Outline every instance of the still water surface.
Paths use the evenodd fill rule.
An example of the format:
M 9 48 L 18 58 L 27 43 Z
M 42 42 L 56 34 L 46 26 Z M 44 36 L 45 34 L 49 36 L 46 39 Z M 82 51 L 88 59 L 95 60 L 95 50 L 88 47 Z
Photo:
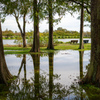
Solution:
M 53 53 L 48 53 L 31 55 L 27 54 L 22 55 L 5 55 L 6 60 L 8 67 L 9 70 L 12 75 L 18 76 L 11 84 L 8 90 L 10 90 L 9 91 L 6 96 L 7 96 L 7 100 L 81 100 L 85 99 L 85 100 L 89 99 L 89 98 L 84 89 L 81 88 L 77 83 L 79 79 L 83 78 L 83 75 L 85 75 L 87 70 L 87 67 L 86 67 L 89 63 L 90 55 L 90 51 L 86 51 L 82 52 L 71 50 L 64 50 L 62 51 L 57 51 Z
M 4 44 L 15 45 L 17 44 L 13 42 L 16 40 L 3 40 L 3 44 L 6 45 Z M 78 44 L 79 43 L 79 39 L 58 39 L 58 41 L 66 42 L 70 42 L 72 40 L 78 40 Z M 89 43 L 91 43 L 91 39 L 89 38 L 83 40 L 89 40 Z
M 80 41 L 80 39 L 74 39 L 76 38 L 72 39 L 58 39 L 58 41 L 66 42 L 70 42 L 72 40 L 78 40 L 78 44 Z M 89 40 L 88 44 L 89 43 L 91 43 L 91 39 L 90 38 L 86 38 L 82 40 Z

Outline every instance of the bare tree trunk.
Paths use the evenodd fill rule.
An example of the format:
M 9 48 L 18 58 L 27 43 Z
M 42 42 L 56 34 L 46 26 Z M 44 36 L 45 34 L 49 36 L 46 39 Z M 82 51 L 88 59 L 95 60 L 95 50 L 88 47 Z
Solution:
M 37 0 L 34 0 L 33 7 L 34 5 L 34 37 L 33 44 L 32 48 L 30 52 L 40 52 L 40 48 L 39 39 L 39 19 L 38 15 L 39 11 L 37 4 Z
M 26 47 L 26 31 L 25 33 L 26 21 L 25 20 L 26 14 L 24 14 L 23 19 L 23 37 L 22 35 L 23 41 L 23 47 Z
M 82 1 L 81 14 L 80 27 L 80 44 L 79 49 L 84 49 L 83 40 L 83 34 L 84 36 L 83 32 L 84 22 L 84 11 L 83 4 L 84 6 L 83 0 Z
M 26 47 L 26 37 L 24 32 L 23 34 L 23 38 L 22 36 L 23 42 L 23 47 Z
M 52 4 L 52 0 L 48 0 L 49 12 L 49 40 L 47 49 L 54 49 L 53 40 L 53 14 L 52 16 L 53 11 Z
M 26 21 L 25 20 L 26 14 L 24 14 L 23 19 L 23 31 L 22 29 L 17 16 L 16 17 L 16 13 L 14 13 L 15 15 L 14 16 L 16 20 L 18 27 L 20 31 L 23 42 L 23 47 L 26 47 L 26 33 L 25 29 L 26 25 Z
M 0 21 L 0 83 L 3 83 L 7 85 L 8 83 L 9 82 L 6 82 L 12 78 L 12 76 L 9 71 L 7 67 L 4 55 L 4 51 L 2 38 L 2 34 L 1 23 L 1 18 Z
M 91 0 L 91 43 L 92 41 L 91 46 L 91 57 L 90 66 L 88 70 L 87 75 L 83 78 L 84 79 L 80 82 L 85 84 L 89 83 L 93 84 L 99 87 L 100 87 L 100 0 Z

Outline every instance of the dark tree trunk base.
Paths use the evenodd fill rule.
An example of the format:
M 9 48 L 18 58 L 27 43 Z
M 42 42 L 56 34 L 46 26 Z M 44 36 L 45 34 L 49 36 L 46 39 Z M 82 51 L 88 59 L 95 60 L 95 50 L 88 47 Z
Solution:
M 3 43 L 2 39 L 2 35 L 1 22 L 0 23 L 0 83 L 8 85 L 8 81 L 13 78 L 8 69 L 6 63 L 4 53 Z

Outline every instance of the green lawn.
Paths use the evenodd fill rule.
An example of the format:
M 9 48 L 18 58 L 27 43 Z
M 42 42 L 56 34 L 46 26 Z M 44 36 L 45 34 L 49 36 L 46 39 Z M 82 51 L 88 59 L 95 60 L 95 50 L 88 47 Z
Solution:
M 5 54 L 25 54 L 30 53 L 30 51 L 31 47 L 26 47 L 26 48 L 14 46 L 10 47 L 12 46 L 4 46 Z M 40 51 L 43 52 L 51 51 L 60 50 L 71 50 L 69 49 L 74 50 L 81 50 L 77 48 L 79 48 L 79 44 L 59 44 L 54 47 L 56 49 L 52 50 L 48 50 L 46 48 L 48 47 L 40 47 Z M 82 50 L 90 50 L 91 48 L 91 44 L 84 44 L 84 49 Z

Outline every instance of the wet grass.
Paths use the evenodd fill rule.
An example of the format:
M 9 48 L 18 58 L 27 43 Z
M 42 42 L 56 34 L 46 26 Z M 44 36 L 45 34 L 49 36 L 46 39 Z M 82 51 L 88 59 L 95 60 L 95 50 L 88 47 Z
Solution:
M 85 91 L 87 95 L 89 98 L 89 100 L 100 100 L 100 88 L 96 87 L 92 85 L 88 85 L 90 84 L 86 85 L 82 85 L 82 87 Z
M 54 47 L 55 49 L 52 50 L 48 50 L 47 47 L 40 47 L 40 51 L 42 51 L 39 53 L 44 52 L 54 52 L 56 50 L 79 50 L 79 51 L 81 50 L 77 48 L 79 48 L 79 44 L 59 44 Z M 31 47 L 26 47 L 26 48 L 15 46 L 4 46 L 5 54 L 25 54 L 32 53 L 30 51 Z M 84 49 L 82 49 L 82 51 L 86 50 L 90 50 L 91 48 L 91 44 L 84 44 Z
M 8 98 L 6 96 L 9 92 L 9 87 L 5 86 L 7 85 L 1 84 L 0 85 L 0 100 L 6 100 Z

